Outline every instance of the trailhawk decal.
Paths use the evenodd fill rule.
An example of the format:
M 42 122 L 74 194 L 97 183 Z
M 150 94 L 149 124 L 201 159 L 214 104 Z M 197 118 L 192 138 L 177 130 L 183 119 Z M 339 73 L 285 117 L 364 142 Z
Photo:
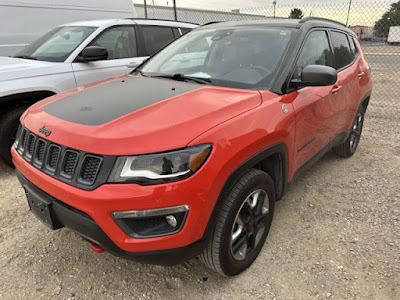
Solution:
M 107 83 L 91 88 L 83 90 L 78 93 L 71 95 L 51 103 L 44 107 L 45 112 L 57 118 L 67 121 L 84 125 L 94 126 L 106 123 L 145 107 L 156 103 L 179 95 L 202 87 L 201 85 L 162 79 L 139 77 L 128 77 L 122 79 Z

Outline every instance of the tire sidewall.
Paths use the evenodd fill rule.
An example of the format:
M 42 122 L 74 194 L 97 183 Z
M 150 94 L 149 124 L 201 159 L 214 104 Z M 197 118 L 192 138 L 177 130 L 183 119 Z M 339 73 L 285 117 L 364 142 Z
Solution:
M 6 164 L 12 167 L 13 165 L 11 155 L 11 151 L 12 143 L 10 138 L 18 127 L 20 118 L 23 113 L 28 107 L 19 107 L 9 112 L 5 114 L 5 115 L 1 121 L 0 132 L 0 139 L 1 143 L 0 150 L 0 156 Z
M 263 246 L 268 235 L 273 218 L 275 202 L 275 192 L 273 182 L 267 174 L 260 171 L 260 173 L 256 175 L 247 182 L 237 195 L 233 196 L 235 198 L 232 206 L 230 207 L 226 221 L 223 227 L 223 234 L 221 239 L 220 258 L 220 264 L 223 271 L 226 275 L 235 275 L 241 272 L 250 266 L 257 257 Z M 231 231 L 238 212 L 247 196 L 257 189 L 262 189 L 267 192 L 269 199 L 269 210 L 266 228 L 262 238 L 257 246 L 244 260 L 240 261 L 234 259 L 230 249 L 231 239 Z M 233 192 L 238 184 L 236 184 L 227 197 L 232 197 Z
M 358 138 L 356 146 L 353 148 L 352 149 L 350 145 L 351 135 L 349 137 L 347 141 L 345 142 L 347 143 L 349 156 L 352 156 L 356 151 L 358 147 L 361 140 L 362 133 L 364 124 L 365 110 L 362 106 L 357 112 L 354 120 L 352 124 L 353 127 L 355 123 L 356 122 L 359 115 L 361 114 L 362 118 L 362 121 L 360 130 L 360 134 Z

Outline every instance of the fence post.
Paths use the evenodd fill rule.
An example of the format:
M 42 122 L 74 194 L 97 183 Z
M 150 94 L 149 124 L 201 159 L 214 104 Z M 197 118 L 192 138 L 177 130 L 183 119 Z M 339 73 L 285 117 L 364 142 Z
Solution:
M 177 18 L 177 11 L 176 4 L 176 0 L 173 0 L 174 12 L 174 17 L 175 21 L 179 20 Z
M 349 3 L 348 14 L 347 15 L 346 26 L 348 26 L 349 18 L 351 9 L 352 1 L 353 0 L 350 0 Z
M 144 7 L 145 19 L 149 18 L 148 17 L 147 9 L 147 5 L 146 0 L 144 0 Z

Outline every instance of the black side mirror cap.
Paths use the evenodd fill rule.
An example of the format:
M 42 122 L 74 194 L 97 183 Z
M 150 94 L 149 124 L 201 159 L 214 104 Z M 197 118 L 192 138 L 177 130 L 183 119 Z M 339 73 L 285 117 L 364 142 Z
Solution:
M 333 68 L 328 66 L 316 65 L 309 65 L 304 68 L 301 74 L 301 80 L 292 80 L 291 83 L 297 87 L 316 86 L 327 86 L 334 85 L 337 81 L 337 71 Z
M 108 50 L 105 48 L 97 46 L 89 46 L 84 49 L 76 59 L 76 61 L 81 62 L 89 62 L 101 60 L 107 60 L 108 56 Z

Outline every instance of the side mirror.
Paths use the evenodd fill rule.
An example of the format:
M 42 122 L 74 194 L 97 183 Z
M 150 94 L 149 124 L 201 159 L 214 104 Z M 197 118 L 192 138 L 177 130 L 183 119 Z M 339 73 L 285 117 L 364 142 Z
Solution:
M 101 60 L 106 60 L 108 57 L 108 51 L 106 48 L 95 46 L 89 46 L 84 49 L 77 58 L 76 60 L 79 62 L 91 62 Z
M 331 67 L 327 66 L 317 65 L 309 65 L 304 68 L 301 74 L 301 80 L 292 80 L 293 84 L 299 87 L 314 86 L 327 86 L 334 85 L 337 81 L 337 71 Z

